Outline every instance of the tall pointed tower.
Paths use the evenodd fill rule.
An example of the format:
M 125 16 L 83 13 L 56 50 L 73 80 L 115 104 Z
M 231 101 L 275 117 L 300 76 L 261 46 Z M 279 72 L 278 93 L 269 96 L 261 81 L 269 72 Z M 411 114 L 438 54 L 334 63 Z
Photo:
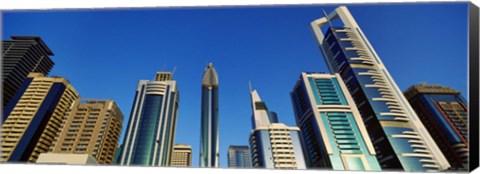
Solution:
M 216 71 L 212 63 L 209 63 L 206 68 L 203 75 L 202 86 L 202 95 L 201 118 L 201 131 L 200 154 L 200 167 L 212 167 L 216 168 L 219 167 L 219 141 L 218 106 L 218 76 Z
M 250 133 L 250 139 L 249 139 L 251 151 L 252 167 L 255 168 L 280 169 L 306 169 L 305 159 L 304 157 L 299 135 L 300 130 L 298 127 L 290 126 L 278 122 L 278 117 L 276 113 L 269 110 L 264 101 L 262 101 L 257 91 L 254 90 L 250 92 L 253 116 L 252 114 L 252 129 Z

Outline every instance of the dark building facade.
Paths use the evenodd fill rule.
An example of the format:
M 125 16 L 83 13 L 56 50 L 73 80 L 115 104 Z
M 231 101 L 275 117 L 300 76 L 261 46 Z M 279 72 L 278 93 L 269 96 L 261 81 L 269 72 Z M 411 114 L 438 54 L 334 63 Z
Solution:
M 452 169 L 468 169 L 468 157 L 469 152 L 468 141 L 468 109 L 465 100 L 459 91 L 444 86 L 436 85 L 420 84 L 422 85 L 415 85 L 406 90 L 404 94 L 419 117 L 449 162 Z
M 38 72 L 47 75 L 53 67 L 54 63 L 49 56 L 53 56 L 53 53 L 47 46 L 39 36 L 11 36 L 12 40 L 6 40 L 2 41 L 3 46 L 2 51 L 2 70 L 3 102 L 2 100 L 4 109 L 8 103 L 14 96 L 30 72 Z

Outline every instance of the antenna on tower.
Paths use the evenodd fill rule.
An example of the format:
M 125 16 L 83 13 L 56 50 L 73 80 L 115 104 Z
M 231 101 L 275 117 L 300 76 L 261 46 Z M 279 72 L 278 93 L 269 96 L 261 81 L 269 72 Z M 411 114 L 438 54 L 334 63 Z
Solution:
M 173 76 L 176 70 L 176 66 L 175 65 L 172 71 L 172 76 Z
M 163 68 L 162 66 L 161 72 L 163 72 L 166 66 L 166 63 L 164 63 Z
M 249 90 L 251 94 L 252 90 L 251 81 L 249 79 L 248 83 L 249 85 Z

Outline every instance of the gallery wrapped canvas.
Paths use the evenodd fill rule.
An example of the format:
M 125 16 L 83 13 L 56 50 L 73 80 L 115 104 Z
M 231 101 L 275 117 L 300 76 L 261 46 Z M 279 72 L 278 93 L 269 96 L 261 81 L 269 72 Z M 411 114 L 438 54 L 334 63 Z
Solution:
M 122 168 L 155 167 L 181 170 L 188 168 L 218 168 L 252 171 L 267 171 L 260 169 L 335 171 L 394 172 L 469 172 L 478 167 L 478 74 L 478 7 L 470 2 L 429 2 L 425 3 L 374 3 L 220 6 L 18 10 L 2 10 L 2 112 L 0 134 L 0 163 L 29 166 L 46 165 L 88 166 Z

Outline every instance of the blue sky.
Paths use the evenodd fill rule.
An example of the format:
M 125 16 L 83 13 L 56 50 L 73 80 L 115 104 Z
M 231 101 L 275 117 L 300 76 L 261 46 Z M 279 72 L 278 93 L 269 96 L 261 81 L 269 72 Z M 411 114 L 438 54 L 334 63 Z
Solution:
M 174 77 L 177 81 L 180 92 L 180 108 L 177 125 L 176 143 L 190 144 L 193 148 L 193 166 L 198 167 L 200 129 L 201 85 L 202 74 L 207 62 L 213 62 L 219 75 L 220 109 L 220 167 L 227 167 L 227 150 L 229 145 L 248 145 L 248 139 L 251 128 L 251 113 L 248 86 L 249 80 L 270 109 L 278 113 L 279 121 L 289 125 L 295 125 L 294 116 L 289 94 L 302 71 L 328 72 L 327 68 L 310 28 L 310 22 L 323 16 L 322 7 L 328 13 L 338 5 L 301 6 L 279 6 L 187 8 L 98 9 L 94 10 L 2 11 L 2 39 L 9 39 L 9 35 L 38 35 L 43 39 L 55 54 L 52 58 L 56 65 L 50 74 L 66 77 L 84 98 L 105 98 L 115 100 L 120 107 L 125 117 L 122 135 L 125 130 L 138 81 L 153 79 L 156 72 L 161 70 L 170 71 L 176 66 Z M 423 82 L 445 85 L 461 91 L 467 98 L 467 3 L 424 3 L 420 4 L 359 4 L 347 6 L 402 91 L 412 85 Z

